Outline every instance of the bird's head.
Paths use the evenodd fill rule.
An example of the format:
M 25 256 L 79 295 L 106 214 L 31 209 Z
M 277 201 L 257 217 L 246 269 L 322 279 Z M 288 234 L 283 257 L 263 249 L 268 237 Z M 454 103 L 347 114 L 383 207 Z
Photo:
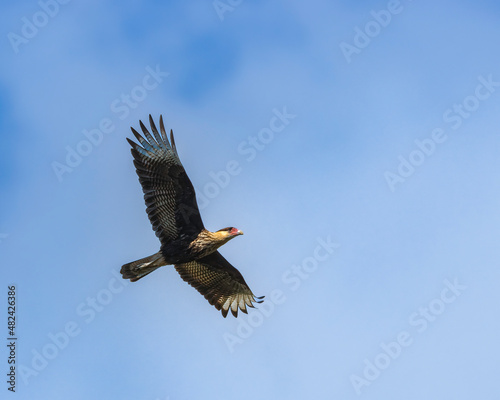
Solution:
M 225 243 L 226 242 L 237 236 L 242 235 L 243 235 L 243 232 L 233 227 L 228 227 L 218 230 L 218 231 L 214 233 L 217 235 L 218 239 Z

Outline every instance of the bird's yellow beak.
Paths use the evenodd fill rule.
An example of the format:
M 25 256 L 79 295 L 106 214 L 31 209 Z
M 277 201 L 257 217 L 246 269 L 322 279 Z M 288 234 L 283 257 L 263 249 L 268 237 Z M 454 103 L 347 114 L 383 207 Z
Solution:
M 238 231 L 237 235 L 243 235 L 244 234 L 243 231 L 239 230 Z

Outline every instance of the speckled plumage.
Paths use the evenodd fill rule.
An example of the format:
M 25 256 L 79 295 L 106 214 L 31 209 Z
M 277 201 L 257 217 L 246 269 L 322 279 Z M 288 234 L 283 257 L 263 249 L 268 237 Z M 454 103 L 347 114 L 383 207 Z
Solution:
M 135 282 L 161 266 L 173 264 L 182 278 L 197 290 L 226 317 L 229 309 L 236 318 L 238 310 L 247 313 L 246 306 L 253 307 L 253 302 L 262 302 L 261 298 L 255 297 L 238 270 L 231 265 L 217 250 L 221 246 L 234 237 L 243 233 L 233 228 L 225 228 L 216 232 L 210 232 L 204 228 L 196 200 L 194 188 L 182 165 L 177 152 L 172 130 L 169 143 L 162 119 L 160 115 L 160 135 L 151 116 L 148 116 L 153 136 L 141 121 L 140 124 L 144 137 L 133 128 L 131 129 L 139 144 L 127 139 L 130 144 L 136 170 L 143 190 L 147 213 L 154 230 L 161 243 L 160 251 L 154 255 L 123 265 L 121 271 L 123 278 Z

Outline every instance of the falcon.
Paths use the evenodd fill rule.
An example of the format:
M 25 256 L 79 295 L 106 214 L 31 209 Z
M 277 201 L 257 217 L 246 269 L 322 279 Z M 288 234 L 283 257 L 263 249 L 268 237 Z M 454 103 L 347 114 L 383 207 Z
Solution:
M 247 314 L 247 307 L 254 307 L 253 303 L 261 303 L 264 297 L 255 297 L 240 272 L 227 261 L 216 249 L 238 236 L 243 235 L 242 231 L 233 227 L 228 227 L 212 232 L 205 229 L 198 207 L 194 188 L 179 158 L 176 148 L 172 129 L 169 142 L 165 129 L 162 116 L 160 116 L 160 135 L 150 114 L 151 134 L 143 123 L 139 121 L 144 137 L 131 127 L 133 133 L 138 143 L 126 138 L 130 145 L 138 177 L 143 190 L 147 214 L 154 230 L 161 243 L 160 251 L 150 256 L 123 265 L 120 271 L 124 279 L 135 282 L 161 267 L 167 265 L 173 265 L 183 280 L 195 288 L 225 317 L 230 309 L 234 317 L 238 317 L 238 309 Z

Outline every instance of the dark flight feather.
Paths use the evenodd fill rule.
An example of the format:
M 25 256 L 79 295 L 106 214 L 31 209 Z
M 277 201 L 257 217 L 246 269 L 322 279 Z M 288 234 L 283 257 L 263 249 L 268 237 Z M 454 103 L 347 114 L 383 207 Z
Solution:
M 239 310 L 247 314 L 246 306 L 254 308 L 252 302 L 262 303 L 261 298 L 256 298 L 249 288 L 240 272 L 235 268 L 217 251 L 205 257 L 183 264 L 176 264 L 175 267 L 183 279 L 196 289 L 208 300 L 210 304 L 215 306 L 217 310 L 220 310 L 225 318 L 229 309 L 236 318 Z

